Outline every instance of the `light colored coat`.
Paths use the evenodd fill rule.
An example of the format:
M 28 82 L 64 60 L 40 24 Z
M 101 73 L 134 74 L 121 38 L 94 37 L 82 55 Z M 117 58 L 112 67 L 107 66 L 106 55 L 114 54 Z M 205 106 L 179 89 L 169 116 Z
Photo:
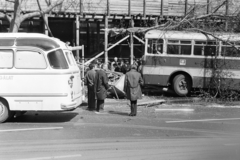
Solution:
M 126 73 L 125 77 L 125 81 L 124 90 L 126 94 L 127 99 L 129 99 L 131 101 L 136 101 L 137 99 L 141 99 L 142 97 L 141 85 L 143 85 L 143 80 L 141 74 L 134 69 L 130 70 L 130 71 Z

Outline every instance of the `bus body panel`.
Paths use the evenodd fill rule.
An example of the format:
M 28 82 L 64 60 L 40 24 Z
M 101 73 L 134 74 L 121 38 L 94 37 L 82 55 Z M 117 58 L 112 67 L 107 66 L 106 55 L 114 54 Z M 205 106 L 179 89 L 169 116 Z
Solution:
M 59 40 L 55 38 L 51 38 L 45 35 L 40 34 L 18 33 L 11 33 L 7 34 L 2 32 L 0 35 L 0 42 L 4 42 L 0 46 L 0 50 L 13 50 L 14 54 L 13 58 L 14 66 L 10 68 L 0 68 L 0 98 L 6 99 L 10 111 L 57 111 L 72 110 L 78 107 L 82 102 L 82 91 L 80 71 L 76 63 L 70 64 L 64 51 L 67 50 L 72 57 L 70 61 L 74 61 L 71 51 L 66 44 Z M 36 51 L 43 55 L 46 62 L 46 67 L 41 69 L 37 68 L 28 68 L 20 69 L 15 67 L 15 63 L 16 57 L 15 58 L 16 51 Z M 48 57 L 48 54 L 56 50 L 60 50 L 64 55 L 61 57 L 65 57 L 68 67 L 64 69 L 58 68 L 53 68 L 50 64 Z M 38 45 L 38 43 L 43 41 L 45 39 L 49 41 L 45 41 L 53 44 L 42 43 Z M 6 58 L 6 54 L 1 54 L 0 58 Z M 19 44 L 15 45 L 17 41 Z M 16 41 L 13 39 L 19 39 Z M 59 60 L 55 60 L 56 63 Z M 5 57 L 1 56 L 4 55 Z
M 145 84 L 151 84 L 163 86 L 167 86 L 170 82 L 170 76 L 178 72 L 179 73 L 185 73 L 189 75 L 192 79 L 193 87 L 202 88 L 207 87 L 210 83 L 212 75 L 214 65 L 213 61 L 217 61 L 218 65 L 222 67 L 218 69 L 221 70 L 222 77 L 228 78 L 231 85 L 229 87 L 233 88 L 237 85 L 239 85 L 240 79 L 240 75 L 239 68 L 240 70 L 239 59 L 225 58 L 224 59 L 220 58 L 216 59 L 215 57 L 196 57 L 172 56 L 156 55 L 158 56 L 150 55 L 145 55 L 143 68 L 142 69 L 143 76 Z

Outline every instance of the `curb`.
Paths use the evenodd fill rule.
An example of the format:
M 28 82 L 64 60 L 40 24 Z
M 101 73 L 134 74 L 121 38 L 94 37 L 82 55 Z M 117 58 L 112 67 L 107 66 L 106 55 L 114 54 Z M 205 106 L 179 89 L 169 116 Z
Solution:
M 178 99 L 170 100 L 172 99 L 165 99 L 165 103 L 169 103 L 173 104 L 180 103 L 188 103 L 199 102 L 203 99 L 202 98 L 194 97 L 190 98 L 186 98 Z

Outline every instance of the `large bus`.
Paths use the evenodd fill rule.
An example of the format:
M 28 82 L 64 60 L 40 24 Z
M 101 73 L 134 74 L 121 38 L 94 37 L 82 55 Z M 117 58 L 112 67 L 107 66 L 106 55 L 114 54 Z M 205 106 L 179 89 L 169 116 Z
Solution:
M 82 102 L 82 88 L 80 71 L 72 53 L 72 48 L 65 43 L 55 38 L 49 37 L 45 35 L 36 33 L 0 33 L 0 122 L 4 122 L 10 118 L 16 113 L 22 113 L 28 111 L 66 111 L 73 110 L 79 106 Z
M 201 33 L 182 31 L 174 31 L 152 30 L 145 33 L 145 52 L 143 58 L 143 65 L 142 72 L 145 84 L 159 85 L 173 89 L 176 94 L 180 96 L 185 96 L 189 94 L 192 88 L 202 88 L 209 87 L 213 74 L 217 73 L 223 77 L 217 79 L 220 81 L 223 79 L 230 84 L 232 88 L 239 88 L 240 78 L 240 53 L 238 49 L 240 46 L 240 34 L 232 33 L 216 33 L 213 35 L 206 35 Z

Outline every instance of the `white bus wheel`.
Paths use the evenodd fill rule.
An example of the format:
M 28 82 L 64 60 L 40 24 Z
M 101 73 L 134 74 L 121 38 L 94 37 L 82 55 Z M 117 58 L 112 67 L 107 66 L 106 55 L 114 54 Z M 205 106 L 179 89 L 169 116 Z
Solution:
M 0 123 L 2 123 L 6 121 L 9 117 L 10 112 L 6 103 L 0 101 Z
M 188 76 L 187 76 L 183 74 L 178 74 L 180 75 L 176 75 L 173 80 L 173 88 L 175 92 L 178 96 L 185 96 L 189 93 L 190 93 L 191 86 L 191 82 Z

